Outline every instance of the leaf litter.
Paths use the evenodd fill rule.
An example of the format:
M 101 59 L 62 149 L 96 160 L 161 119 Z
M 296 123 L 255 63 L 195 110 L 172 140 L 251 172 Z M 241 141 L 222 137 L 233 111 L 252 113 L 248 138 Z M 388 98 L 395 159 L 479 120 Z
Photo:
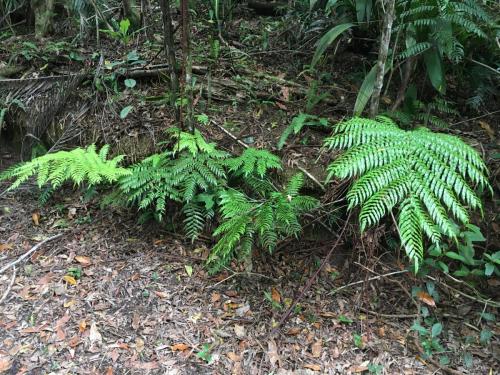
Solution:
M 311 289 L 278 335 L 270 338 L 269 333 L 279 319 L 283 308 L 289 306 L 295 294 L 314 270 L 313 260 L 302 252 L 289 251 L 263 261 L 255 260 L 254 271 L 272 279 L 251 276 L 230 277 L 230 273 L 210 276 L 187 242 L 153 224 L 146 226 L 137 225 L 133 214 L 125 211 L 105 212 L 91 206 L 86 208 L 94 220 L 65 229 L 64 236 L 40 249 L 19 271 L 7 301 L 0 306 L 0 374 L 87 373 L 118 374 L 253 374 L 273 372 L 277 374 L 341 374 L 366 372 L 370 365 L 377 364 L 390 374 L 431 374 L 434 370 L 416 355 L 407 339 L 412 320 L 382 317 L 363 312 L 357 306 L 360 300 L 372 309 L 368 297 L 381 299 L 380 309 L 388 309 L 392 315 L 412 308 L 405 305 L 391 283 L 378 282 L 379 291 L 360 288 L 333 295 L 330 291 L 356 277 L 338 263 L 333 266 L 345 275 L 333 281 L 326 275 Z M 0 222 L 0 234 L 9 240 L 0 253 L 1 266 L 27 251 L 41 238 L 54 235 L 59 228 L 51 228 L 58 215 L 54 208 L 43 209 L 39 214 L 43 218 L 36 227 L 27 206 L 32 198 L 20 195 L 2 202 L 11 208 L 9 216 Z M 474 370 L 468 373 L 488 373 L 496 361 L 477 344 L 474 348 Z M 448 329 L 456 336 L 470 334 L 465 325 L 449 321 Z M 362 350 L 353 342 L 354 333 L 363 338 Z M 8 273 L 0 276 L 0 292 L 10 277 Z M 422 293 L 417 298 L 430 306 L 434 301 Z M 79 277 L 67 274 L 69 269 L 81 269 Z M 264 295 L 271 290 L 271 302 Z M 240 272 L 239 265 L 234 265 L 234 270 Z M 353 323 L 345 324 L 346 317 Z

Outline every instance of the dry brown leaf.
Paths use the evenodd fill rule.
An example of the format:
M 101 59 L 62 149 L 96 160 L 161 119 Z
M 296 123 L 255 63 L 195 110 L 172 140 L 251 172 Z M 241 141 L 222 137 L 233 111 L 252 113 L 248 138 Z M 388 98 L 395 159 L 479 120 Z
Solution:
M 75 258 L 73 258 L 83 266 L 88 266 L 92 263 L 90 258 L 87 256 L 75 256 Z
M 181 343 L 179 343 L 172 346 L 171 345 L 171 350 L 174 351 L 184 351 L 190 348 L 187 344 Z
M 140 327 L 141 316 L 138 313 L 134 312 L 133 314 L 132 321 L 132 327 L 135 331 L 136 330 Z
M 323 341 L 319 340 L 315 342 L 314 342 L 311 347 L 312 356 L 315 358 L 319 358 L 321 356 L 322 348 L 322 342 Z
M 143 339 L 138 337 L 137 337 L 135 341 L 135 348 L 138 353 L 140 353 L 144 350 L 145 346 L 145 343 Z
M 241 357 L 235 353 L 233 352 L 229 352 L 227 355 L 227 356 L 230 360 L 234 362 L 238 362 L 241 361 Z
M 0 244 L 0 252 L 3 251 L 5 251 L 13 249 L 13 244 L 11 243 L 7 243 L 3 244 Z
M 81 320 L 79 323 L 79 332 L 82 333 L 84 332 L 87 326 L 86 320 Z
M 286 105 L 278 101 L 275 102 L 275 103 L 277 107 L 281 109 L 282 110 L 287 111 L 288 109 Z
M 213 293 L 212 293 L 211 297 L 211 301 L 212 303 L 216 303 L 216 302 L 220 301 L 221 297 L 221 294 L 216 292 L 215 292 Z
M 106 371 L 105 375 L 113 375 L 113 370 L 111 366 L 109 366 Z
M 234 331 L 237 337 L 241 339 L 241 338 L 245 337 L 246 334 L 244 326 L 240 325 L 235 325 L 234 327 Z
M 432 307 L 436 307 L 436 304 L 433 298 L 427 292 L 423 291 L 418 291 L 416 294 L 417 298 L 422 302 Z
M 92 322 L 90 329 L 89 336 L 91 343 L 95 343 L 100 344 L 102 343 L 102 336 L 98 330 L 95 322 Z
M 354 365 L 349 368 L 349 371 L 353 373 L 362 373 L 368 370 L 368 367 L 369 361 L 365 361 L 359 365 Z
M 271 296 L 273 301 L 277 303 L 279 303 L 281 302 L 281 298 L 280 294 L 277 289 L 273 287 L 271 291 Z
M 64 277 L 63 275 L 63 280 L 67 282 L 68 284 L 73 285 L 73 286 L 77 284 L 77 282 L 75 278 L 71 276 L 67 275 L 65 275 Z
M 155 291 L 154 293 L 160 298 L 165 298 L 169 297 L 169 294 L 167 292 L 159 291 Z
M 0 373 L 1 373 L 5 372 L 11 368 L 11 364 L 10 357 L 5 356 L 1 356 L 3 357 L 0 357 Z
M 40 212 L 38 211 L 34 211 L 32 214 L 32 220 L 35 226 L 38 226 L 39 224 L 40 216 Z
M 289 329 L 286 332 L 287 335 L 297 335 L 301 332 L 301 328 L 299 327 L 293 327 Z
M 279 356 L 276 342 L 272 339 L 268 342 L 268 354 L 271 365 L 274 366 L 277 362 L 280 363 L 281 361 Z
M 316 364 L 305 364 L 303 367 L 307 369 L 309 369 L 313 371 L 321 371 L 321 366 Z
M 134 361 L 133 366 L 135 369 L 148 370 L 158 369 L 159 367 L 159 366 L 158 362 L 135 362 Z
M 486 122 L 482 120 L 479 120 L 478 122 L 481 128 L 484 129 L 492 141 L 495 137 L 495 132 L 489 123 Z
M 229 290 L 224 293 L 224 294 L 228 296 L 229 297 L 234 298 L 238 296 L 238 295 L 237 291 L 233 290 Z
M 290 97 L 290 88 L 286 86 L 282 86 L 281 88 L 281 92 L 283 100 L 285 101 L 289 101 Z
M 74 348 L 80 344 L 81 342 L 80 338 L 79 337 L 75 335 L 68 341 L 68 345 L 72 348 Z

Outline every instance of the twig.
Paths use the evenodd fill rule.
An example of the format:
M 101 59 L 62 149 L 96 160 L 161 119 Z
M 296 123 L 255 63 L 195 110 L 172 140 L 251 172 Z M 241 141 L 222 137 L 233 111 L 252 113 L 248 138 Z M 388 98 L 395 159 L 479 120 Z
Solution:
M 2 297 L 1 299 L 0 297 L 0 305 L 5 301 L 7 297 L 11 290 L 15 280 L 16 274 L 16 268 L 14 264 L 13 268 L 12 277 L 10 282 Z
M 453 126 L 471 121 L 473 121 L 482 118 L 487 117 L 489 116 L 500 112 L 500 110 L 497 110 L 492 112 L 478 116 L 468 119 L 457 122 L 450 125 L 451 126 Z
M 468 60 L 487 69 L 497 74 L 500 74 L 500 70 L 498 70 L 490 66 L 478 61 L 471 58 L 466 59 Z
M 334 244 L 314 274 L 311 276 L 306 284 L 290 305 L 288 309 L 284 312 L 275 328 L 271 331 L 271 336 L 275 335 L 286 321 L 294 309 L 297 304 L 302 298 L 306 292 L 310 289 L 319 274 L 326 264 L 330 258 L 333 252 L 337 247 L 341 240 L 349 222 L 351 216 L 350 212 L 345 223 Z
M 48 238 L 42 241 L 36 245 L 32 247 L 29 251 L 25 253 L 16 260 L 15 261 L 8 264 L 1 269 L 0 270 L 0 275 L 10 268 L 21 262 L 35 252 L 39 248 L 46 243 L 57 238 L 61 237 L 64 233 L 61 233 L 54 236 Z
M 218 124 L 214 121 L 210 122 L 215 125 L 222 131 L 227 135 L 234 140 L 240 145 L 245 148 L 249 148 L 249 146 L 224 127 Z M 300 166 L 296 167 L 302 172 L 317 185 L 321 188 L 322 191 L 325 191 L 325 188 L 321 182 L 309 172 L 304 168 Z
M 400 271 L 396 271 L 385 274 L 383 274 L 376 276 L 370 278 L 366 280 L 362 280 L 345 285 L 338 288 L 334 290 L 334 291 L 330 293 L 333 294 L 337 293 L 342 290 L 350 287 L 372 281 L 377 280 L 381 278 L 383 278 L 394 275 L 401 274 L 409 272 L 408 270 L 404 270 Z
M 439 283 L 457 293 L 473 301 L 479 302 L 479 303 L 491 306 L 498 308 L 500 307 L 500 303 L 490 300 L 488 300 L 480 296 L 475 297 L 470 295 L 455 288 L 431 276 L 426 276 L 426 278 Z

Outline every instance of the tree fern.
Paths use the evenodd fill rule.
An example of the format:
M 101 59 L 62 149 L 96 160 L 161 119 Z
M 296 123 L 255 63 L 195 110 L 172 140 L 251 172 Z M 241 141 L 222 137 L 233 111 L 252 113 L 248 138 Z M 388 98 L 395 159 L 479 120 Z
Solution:
M 122 177 L 131 174 L 130 170 L 118 166 L 123 159 L 123 154 L 112 159 L 107 159 L 107 155 L 109 150 L 109 146 L 104 146 L 98 153 L 94 144 L 85 149 L 77 148 L 71 151 L 61 151 L 41 156 L 30 161 L 13 167 L 0 174 L 0 180 L 14 179 L 14 181 L 7 190 L 15 189 L 25 182 L 31 177 L 36 175 L 36 181 L 39 188 L 46 187 L 54 190 L 60 187 L 64 183 L 70 181 L 77 185 L 84 183 L 93 186 L 103 183 L 113 183 Z
M 482 209 L 481 201 L 472 188 L 491 189 L 486 176 L 487 172 L 486 166 L 476 151 L 458 138 L 450 135 L 432 132 L 425 128 L 409 131 L 401 130 L 391 119 L 384 117 L 373 119 L 356 118 L 337 124 L 335 135 L 326 139 L 324 144 L 329 148 L 348 149 L 328 167 L 328 180 L 334 177 L 343 178 L 359 177 L 353 184 L 347 195 L 350 210 L 356 206 L 361 206 L 359 218 L 362 230 L 376 224 L 396 207 L 400 207 L 398 224 L 402 245 L 417 269 L 424 256 L 423 233 L 438 246 L 442 235 L 452 238 L 456 238 L 456 224 L 467 224 L 469 220 L 468 209 Z

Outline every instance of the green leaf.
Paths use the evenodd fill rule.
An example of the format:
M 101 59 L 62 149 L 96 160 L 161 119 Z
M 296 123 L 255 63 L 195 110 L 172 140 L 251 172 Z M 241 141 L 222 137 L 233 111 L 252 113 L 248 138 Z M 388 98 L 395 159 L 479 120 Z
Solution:
M 191 277 L 193 273 L 193 267 L 190 265 L 186 265 L 184 266 L 186 271 L 186 272 L 189 277 Z
M 413 322 L 415 323 L 410 327 L 410 329 L 415 331 L 424 336 L 428 334 L 428 332 L 426 328 L 425 328 L 417 322 Z
M 485 266 L 485 270 L 484 272 L 485 276 L 489 276 L 488 277 L 492 275 L 495 269 L 495 265 L 491 263 L 486 263 Z
M 445 93 L 445 79 L 441 56 L 440 55 L 436 48 L 435 48 L 424 51 L 424 60 L 429 78 L 434 88 L 439 92 L 443 94 Z
M 449 251 L 445 253 L 446 256 L 452 259 L 461 261 L 462 262 L 466 263 L 467 261 L 463 256 L 458 254 L 459 253 Z
M 125 119 L 128 115 L 133 109 L 134 107 L 130 105 L 123 108 L 120 113 L 120 117 L 121 119 Z
M 339 322 L 346 324 L 352 324 L 353 322 L 353 320 L 343 315 L 340 315 L 338 318 Z
M 355 25 L 351 23 L 341 24 L 336 26 L 331 29 L 318 41 L 317 45 L 316 50 L 311 63 L 311 67 L 314 67 L 329 46 L 344 32 Z
M 441 323 L 435 323 L 432 327 L 431 332 L 431 336 L 434 338 L 439 336 L 442 332 L 443 327 Z
M 377 65 L 376 63 L 368 73 L 364 79 L 357 96 L 356 101 L 354 107 L 354 116 L 358 116 L 362 113 L 366 106 L 373 92 L 376 79 Z
M 134 88 L 136 85 L 136 80 L 132 79 L 126 79 L 124 82 L 125 86 L 129 88 Z

